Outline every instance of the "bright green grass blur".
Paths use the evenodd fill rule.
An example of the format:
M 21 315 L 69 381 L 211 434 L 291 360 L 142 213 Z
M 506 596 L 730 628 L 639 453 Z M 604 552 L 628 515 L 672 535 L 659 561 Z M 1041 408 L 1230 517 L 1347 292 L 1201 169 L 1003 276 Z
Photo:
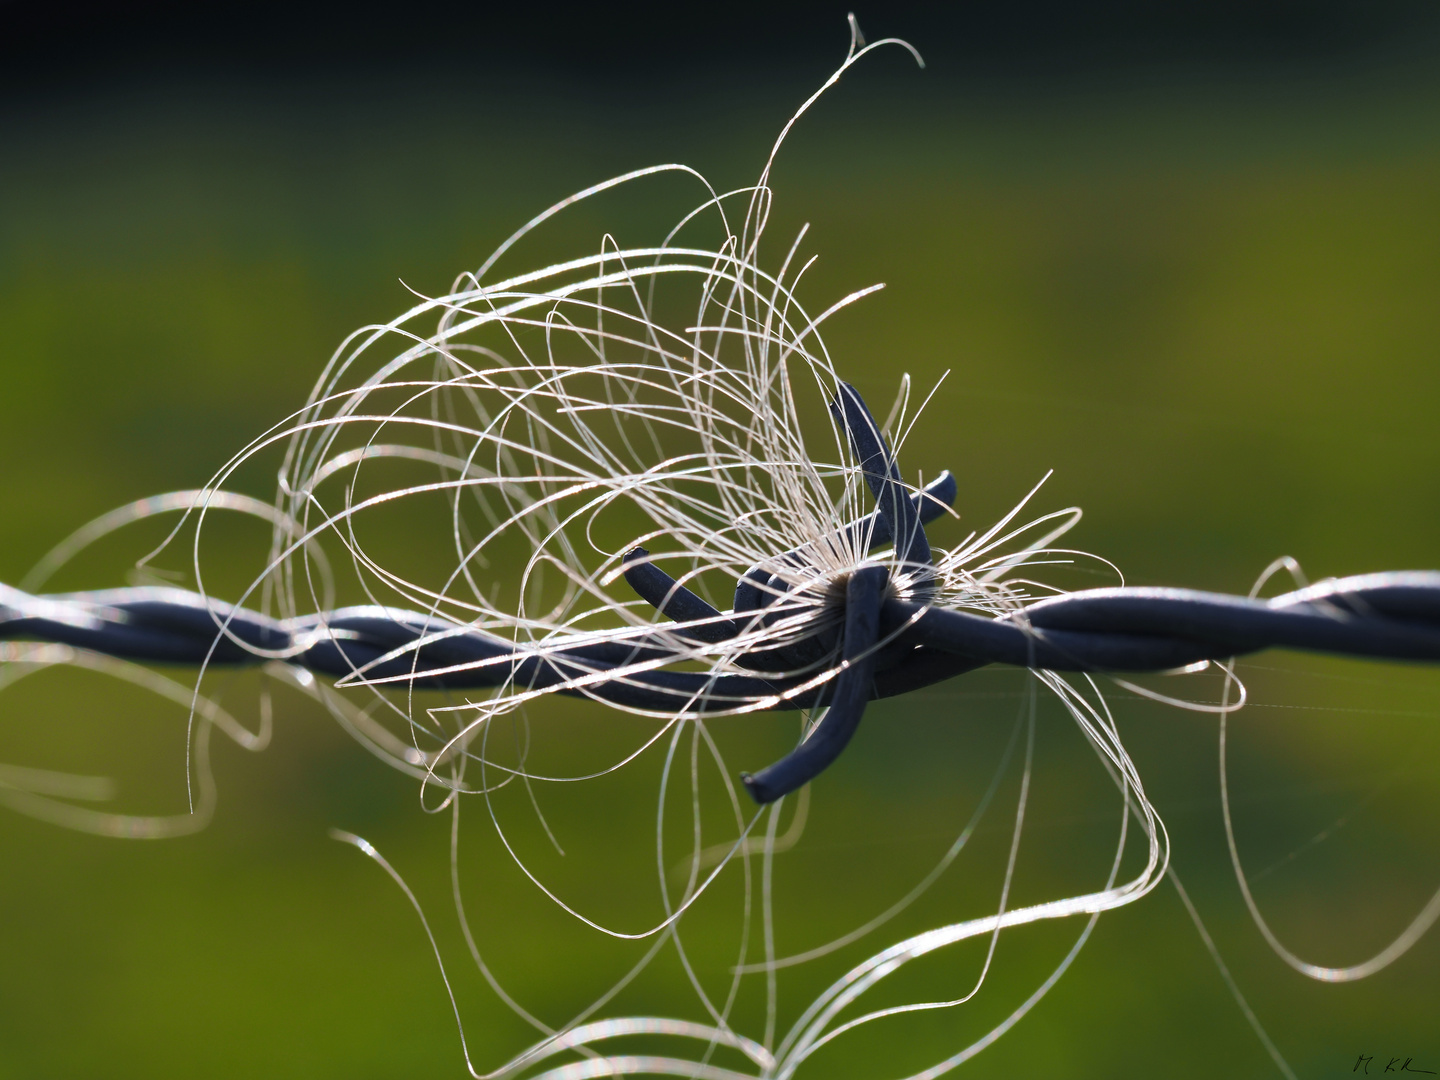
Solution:
M 1115 561 L 1130 581 L 1244 591 L 1275 556 L 1294 555 L 1312 577 L 1440 565 L 1440 92 L 1276 85 L 1007 99 L 939 95 L 922 74 L 877 94 L 860 73 L 798 129 L 775 174 L 772 264 L 804 221 L 818 261 L 802 291 L 813 310 L 876 280 L 888 289 L 833 319 L 826 336 L 838 366 L 882 410 L 904 370 L 924 389 L 951 370 L 904 450 L 906 473 L 956 471 L 962 523 L 936 527 L 941 545 L 994 521 L 1053 467 L 1035 510 L 1083 505 L 1087 517 L 1066 541 Z M 71 529 L 132 498 L 201 484 L 246 442 L 297 407 L 343 334 L 409 306 L 401 281 L 433 295 L 539 209 L 579 187 L 638 165 L 685 159 L 726 187 L 751 181 L 798 94 L 794 87 L 657 107 L 599 101 L 577 86 L 524 102 L 455 85 L 167 87 L 8 112 L 0 127 L 0 581 L 12 583 Z M 255 758 L 217 739 L 218 819 L 200 836 L 157 843 L 103 841 L 0 812 L 0 1076 L 463 1076 L 455 1025 L 422 930 L 401 894 L 372 862 L 326 837 L 332 826 L 367 836 L 389 857 L 424 902 L 451 971 L 477 1067 L 493 1067 L 530 1038 L 472 967 L 448 900 L 448 817 L 423 814 L 416 784 L 378 764 L 309 703 L 279 691 L 275 745 Z M 1233 725 L 1232 786 L 1242 857 L 1281 940 L 1318 964 L 1354 964 L 1388 943 L 1440 884 L 1440 672 L 1267 653 L 1242 667 L 1255 704 Z M 1022 676 L 987 670 L 918 697 L 876 705 L 843 761 L 817 783 L 806 839 L 775 862 L 779 951 L 822 944 L 880 911 L 932 865 L 976 806 L 1025 702 Z M 1175 861 L 1237 982 L 1301 1077 L 1347 1076 L 1361 1053 L 1440 1070 L 1440 934 L 1365 983 L 1333 987 L 1305 981 L 1272 955 L 1244 913 L 1223 847 L 1213 718 L 1154 705 L 1114 689 L 1114 713 L 1173 839 Z M 1078 962 L 1026 1020 L 965 1068 L 981 1076 L 1275 1076 L 1169 884 L 1138 904 L 1103 918 Z M 27 678 L 0 697 L 0 762 L 118 777 L 125 810 L 169 813 L 184 807 L 184 711 L 80 671 Z M 537 794 L 567 855 L 555 855 L 518 792 L 497 806 L 528 859 L 585 911 L 629 931 L 656 921 L 652 831 L 659 751 L 615 778 Z M 582 932 L 519 875 L 473 802 L 462 835 L 462 880 L 479 942 L 510 990 L 548 1022 L 563 1023 L 644 951 Z M 1026 828 L 1011 903 L 1024 905 L 1102 884 L 1121 811 L 1093 753 L 1054 705 L 1041 700 Z M 964 1009 L 888 1022 L 835 1044 L 800 1076 L 892 1078 L 950 1054 L 1006 1016 L 1059 960 L 1082 926 L 1076 921 L 1013 930 L 1001 939 L 986 989 Z M 844 967 L 905 934 L 995 909 L 1019 780 L 1012 768 L 970 849 L 916 909 L 869 940 L 782 981 L 781 1028 Z M 683 209 L 672 188 L 584 209 L 529 249 L 535 262 L 598 250 L 602 232 L 646 241 Z M 533 711 L 538 758 L 558 770 L 609 759 L 643 727 L 575 702 Z M 713 988 L 734 958 L 738 882 L 722 878 L 685 939 L 697 969 Z M 985 953 L 975 942 L 921 962 L 881 1004 L 968 991 Z M 162 533 L 148 526 L 123 534 L 55 581 L 57 588 L 113 585 Z M 793 723 L 772 717 L 715 724 L 732 768 L 761 766 L 783 751 Z M 694 997 L 670 948 L 615 1008 L 694 1015 Z M 265 547 L 261 530 L 239 525 L 206 558 L 223 584 L 247 581 Z M 225 689 L 236 715 L 254 719 L 257 679 L 239 675 Z M 737 1005 L 737 1027 L 755 1035 L 765 1021 L 753 995 Z M 266 496 L 271 478 L 256 468 L 237 486 Z M 1206 695 L 1205 680 L 1166 687 Z

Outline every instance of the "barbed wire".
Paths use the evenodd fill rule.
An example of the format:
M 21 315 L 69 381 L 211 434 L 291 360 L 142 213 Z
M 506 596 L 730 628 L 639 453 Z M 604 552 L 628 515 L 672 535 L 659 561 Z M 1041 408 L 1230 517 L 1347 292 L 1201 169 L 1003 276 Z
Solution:
M 30 638 L 134 661 L 202 666 L 242 666 L 280 660 L 352 685 L 402 684 L 417 689 L 471 690 L 504 687 L 581 696 L 630 709 L 684 715 L 825 708 L 822 719 L 794 751 L 767 769 L 741 777 L 756 802 L 771 803 L 819 775 L 848 745 L 869 701 L 908 693 L 993 663 L 1051 672 L 1165 672 L 1277 647 L 1398 661 L 1440 661 L 1440 571 L 1381 572 L 1319 583 L 1266 600 L 1176 588 L 1116 587 L 1071 592 L 986 615 L 939 605 L 924 525 L 942 513 L 957 491 L 948 472 L 918 492 L 908 489 L 878 425 L 856 389 L 842 381 L 829 407 L 848 438 L 877 509 L 840 530 L 835 539 L 869 549 L 893 547 L 891 562 L 862 564 L 835 581 L 795 585 L 776 572 L 803 564 L 805 549 L 783 553 L 738 577 L 733 609 L 723 613 L 654 564 L 640 546 L 625 553 L 620 571 L 638 596 L 672 623 L 520 642 L 442 617 L 371 604 L 281 620 L 175 587 L 139 587 L 37 596 L 0 584 L 0 639 Z M 696 659 L 696 646 L 721 647 L 734 643 L 727 661 L 705 672 L 666 669 Z
M 519 643 L 446 619 L 378 606 L 352 607 L 291 619 L 277 619 L 185 590 L 165 587 L 140 587 L 34 596 L 0 584 L 0 639 L 27 639 L 62 644 L 132 661 L 193 666 L 247 666 L 278 658 L 317 674 L 368 683 L 402 680 L 418 688 L 465 690 L 513 684 L 646 708 L 677 708 L 697 714 L 732 710 L 736 701 L 765 697 L 764 710 L 795 710 L 834 702 L 809 674 L 773 676 L 631 669 L 639 664 L 686 660 L 689 654 L 674 648 L 671 634 L 557 648 Z M 1264 600 L 1183 589 L 1122 587 L 1085 590 L 1038 601 L 1011 615 L 993 618 L 888 596 L 881 603 L 867 701 L 904 694 L 990 664 L 1075 672 L 1158 672 L 1277 647 L 1398 661 L 1440 661 L 1440 571 L 1380 572 L 1333 580 Z M 706 602 L 676 585 L 662 611 Z M 578 678 L 607 670 L 620 673 L 613 680 L 574 685 Z
M 848 745 L 869 701 L 908 693 L 992 663 L 1056 672 L 1164 672 L 1277 647 L 1400 661 L 1440 661 L 1440 571 L 1387 572 L 1330 580 L 1266 600 L 1184 589 L 1113 587 L 1061 594 L 991 615 L 939 605 L 925 524 L 939 516 L 957 495 L 954 478 L 947 472 L 919 491 L 908 489 L 879 426 L 855 387 L 840 382 L 829 409 L 850 444 L 877 509 L 821 542 L 894 549 L 889 563 L 866 563 L 833 580 L 795 584 L 784 576 L 814 554 L 803 548 L 781 554 L 739 576 L 732 611 L 722 612 L 662 570 L 640 546 L 625 553 L 620 571 L 639 597 L 672 622 L 522 642 L 435 615 L 372 605 L 279 619 L 178 588 L 144 587 L 37 596 L 0 584 L 0 639 L 32 638 L 135 661 L 211 666 L 249 665 L 279 660 L 356 685 L 403 684 L 416 689 L 466 690 L 505 687 L 582 696 L 624 708 L 680 715 L 823 708 L 823 718 L 789 756 L 743 781 L 757 803 L 771 803 L 819 775 Z M 672 669 L 697 657 L 696 647 L 733 649 L 707 672 Z

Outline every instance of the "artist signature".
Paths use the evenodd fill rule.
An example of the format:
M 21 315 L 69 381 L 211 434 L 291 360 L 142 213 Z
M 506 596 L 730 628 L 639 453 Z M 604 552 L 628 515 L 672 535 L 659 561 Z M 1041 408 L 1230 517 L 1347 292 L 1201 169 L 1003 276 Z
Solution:
M 1381 1067 L 1380 1063 L 1371 1055 L 1360 1054 L 1351 1072 L 1371 1073 L 1371 1064 L 1376 1065 L 1376 1072 L 1405 1072 L 1437 1075 L 1436 1070 L 1419 1068 L 1413 1064 L 1413 1058 L 1408 1057 L 1404 1058 L 1392 1057 Z

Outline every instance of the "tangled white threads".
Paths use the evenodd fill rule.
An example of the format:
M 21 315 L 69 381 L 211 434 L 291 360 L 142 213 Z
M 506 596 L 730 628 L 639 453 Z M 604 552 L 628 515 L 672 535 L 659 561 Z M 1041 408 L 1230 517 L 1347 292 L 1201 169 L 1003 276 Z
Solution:
M 399 319 L 354 333 L 328 365 L 304 409 L 239 453 L 207 489 L 124 508 L 62 547 L 44 571 L 115 526 L 159 510 L 184 509 L 197 521 L 194 573 L 205 591 L 198 539 L 213 508 L 267 516 L 275 528 L 269 567 L 238 600 L 283 616 L 331 609 L 341 586 L 322 542 L 338 540 L 372 604 L 421 610 L 500 635 L 540 655 L 579 643 L 666 637 L 669 648 L 715 676 L 732 670 L 736 654 L 809 636 L 838 618 L 826 588 L 866 561 L 887 562 L 902 593 L 912 579 L 892 551 L 868 552 L 869 537 L 845 528 L 871 509 L 862 474 L 844 435 L 820 406 L 841 380 L 820 333 L 826 318 L 874 290 L 861 289 L 814 315 L 800 301 L 802 229 L 774 271 L 763 268 L 761 243 L 771 209 L 770 167 L 793 122 L 862 55 L 891 41 L 866 46 L 855 29 L 847 60 L 784 128 L 756 185 L 721 193 L 685 166 L 646 168 L 585 190 L 536 217 L 444 296 L 424 299 Z M 584 673 L 544 691 L 510 683 L 479 699 L 420 708 L 402 679 L 370 678 L 362 668 L 331 690 L 275 653 L 268 671 L 320 699 L 352 733 L 393 766 L 440 788 L 457 830 L 462 798 L 522 782 L 577 780 L 612 772 L 659 742 L 667 747 L 655 829 L 663 918 L 639 931 L 602 925 L 547 887 L 508 840 L 505 847 L 535 885 L 582 922 L 616 938 L 654 938 L 642 961 L 596 1002 L 560 1026 L 543 1023 L 500 986 L 469 934 L 456 871 L 456 902 L 476 961 L 501 998 L 541 1032 L 542 1040 L 484 1076 L 569 1077 L 651 1073 L 696 1077 L 788 1077 L 818 1050 L 862 1025 L 904 1012 L 960 1006 L 983 982 L 958 998 L 853 1013 L 865 994 L 914 959 L 977 936 L 1026 923 L 1084 913 L 1092 916 L 1052 975 L 996 1029 L 918 1076 L 938 1076 L 988 1045 L 1038 1001 L 1074 958 L 1098 913 L 1142 897 L 1164 876 L 1165 833 L 1094 685 L 1038 674 L 1080 724 L 1121 793 L 1114 861 L 1100 890 L 1012 910 L 1006 906 L 1018 849 L 1034 738 L 1033 707 L 1025 739 L 1025 776 L 998 910 L 893 944 L 843 975 L 780 1033 L 777 973 L 877 930 L 919 895 L 962 850 L 996 785 L 938 867 L 889 910 L 827 947 L 784 959 L 775 953 L 770 894 L 781 804 L 747 813 L 707 727 L 683 701 L 670 711 L 628 708 L 655 721 L 652 732 L 622 760 L 580 776 L 545 776 L 486 752 L 493 721 L 547 694 L 625 678 L 653 661 Z M 597 253 L 493 281 L 494 268 L 531 232 L 579 201 L 671 175 L 697 184 L 703 197 L 657 244 L 628 248 L 606 235 Z M 641 543 L 681 582 L 710 599 L 758 564 L 815 599 L 788 616 L 716 645 L 677 635 L 620 581 L 621 556 Z M 1038 588 L 1023 572 L 1064 555 L 1050 547 L 1080 516 L 1071 509 L 1016 527 L 1022 505 L 993 528 L 935 556 L 936 594 L 945 604 L 997 614 L 1018 609 Z M 683 889 L 673 896 L 664 851 L 666 794 L 689 732 L 692 805 L 698 816 L 699 754 L 712 756 L 733 812 L 733 836 L 707 855 L 697 821 Z M 708 992 L 685 958 L 680 922 L 711 882 L 736 863 L 746 880 L 741 949 L 722 992 Z M 602 1018 L 604 1006 L 668 944 L 683 958 L 703 1016 Z M 366 523 L 397 511 L 430 522 L 447 519 L 452 558 L 428 576 L 398 569 L 376 548 Z M 236 468 L 273 446 L 284 449 L 275 505 L 260 508 L 224 490 Z M 637 1034 L 673 1037 L 701 1048 L 692 1056 L 604 1055 L 598 1047 Z M 765 1031 L 752 1038 L 735 1030 L 730 1019 L 743 984 L 765 981 Z M 898 455 L 914 422 L 907 376 L 885 426 Z M 1117 884 L 1134 817 L 1147 852 L 1137 875 Z M 764 959 L 750 956 L 751 889 L 759 887 Z M 206 759 L 196 752 L 201 815 L 214 803 Z M 198 750 L 220 716 L 197 697 Z M 728 712 L 749 713 L 776 703 L 761 695 L 734 700 Z M 835 677 L 834 664 L 815 664 L 801 690 Z M 401 881 L 376 849 L 356 836 L 337 834 L 377 861 Z M 746 1071 L 713 1063 L 718 1050 L 736 1052 Z M 386 712 L 405 725 L 403 741 L 382 720 Z

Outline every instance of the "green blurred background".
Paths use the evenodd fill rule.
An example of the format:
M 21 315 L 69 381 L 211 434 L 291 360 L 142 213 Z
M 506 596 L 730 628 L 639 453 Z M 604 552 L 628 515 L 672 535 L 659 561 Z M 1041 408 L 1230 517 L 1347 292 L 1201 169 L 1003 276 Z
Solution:
M 826 337 L 839 366 L 873 401 L 888 401 L 903 370 L 925 385 L 952 371 L 906 449 L 908 470 L 956 470 L 964 527 L 986 527 L 1053 467 L 1036 509 L 1085 508 L 1072 542 L 1118 563 L 1129 580 L 1245 592 L 1272 558 L 1292 554 L 1312 577 L 1440 565 L 1440 100 L 1434 20 L 1418 5 L 1219 5 L 1168 18 L 1118 4 L 1033 7 L 1008 19 L 981 7 L 860 15 L 870 34 L 906 33 L 932 63 L 921 73 L 896 49 L 855 70 L 797 129 L 776 170 L 772 258 L 807 221 L 812 308 L 879 280 L 888 288 L 834 319 Z M 700 13 L 402 9 L 236 8 L 204 22 L 180 7 L 83 8 L 69 21 L 12 3 L 0 138 L 0 581 L 13 582 L 70 530 L 131 498 L 203 484 L 245 442 L 296 408 L 344 333 L 407 308 L 407 291 L 438 292 L 532 214 L 581 186 L 643 164 L 683 160 L 726 188 L 753 180 L 780 125 L 844 54 L 842 9 Z M 302 698 L 277 696 L 275 744 L 259 757 L 218 746 L 219 812 L 203 834 L 155 844 L 98 839 L 0 813 L 0 1076 L 462 1076 L 464 1063 L 432 955 L 404 898 L 372 863 L 326 837 L 335 826 L 374 840 L 425 902 L 451 970 L 477 1066 L 492 1067 L 530 1038 L 470 967 L 448 898 L 448 819 L 423 814 L 415 783 L 385 769 Z M 1276 932 L 1308 960 L 1353 964 L 1387 944 L 1440 884 L 1440 677 L 1433 671 L 1268 654 L 1241 667 L 1255 703 L 1234 725 L 1231 774 L 1241 851 Z M 817 784 L 806 838 L 776 862 L 780 952 L 812 947 L 874 915 L 934 863 L 980 798 L 1025 698 L 1014 673 L 981 672 L 915 699 L 876 706 L 844 760 Z M 1440 933 L 1367 982 L 1333 987 L 1304 980 L 1272 955 L 1245 914 L 1224 850 L 1213 718 L 1158 706 L 1114 689 L 1116 718 L 1174 841 L 1175 863 L 1242 989 L 1301 1077 L 1349 1075 L 1361 1054 L 1440 1071 Z M 1070 973 L 1018 1028 L 964 1068 L 979 1076 L 1276 1076 L 1168 882 L 1139 904 L 1106 916 Z M 184 807 L 184 711 L 77 671 L 29 678 L 0 695 L 0 762 L 117 776 L 124 810 L 168 813 Z M 461 863 L 479 938 L 507 984 L 547 1021 L 563 1022 L 643 950 L 579 932 L 517 873 L 474 807 Z M 567 894 L 631 929 L 654 919 L 652 828 L 658 754 L 610 781 L 539 796 L 569 855 L 553 856 L 520 800 L 502 805 L 519 844 Z M 1012 903 L 1030 903 L 1099 885 L 1120 811 L 1095 759 L 1070 722 L 1042 701 L 1030 808 Z M 813 1060 L 801 1076 L 898 1077 L 958 1048 L 1010 1011 L 1062 956 L 1079 925 L 1053 924 L 1003 936 L 986 989 L 967 1009 L 881 1025 Z M 1018 777 L 1012 768 L 973 846 L 916 909 L 875 937 L 783 982 L 782 1023 L 847 964 L 910 931 L 994 910 Z M 603 758 L 640 729 L 563 703 L 533 717 L 556 768 Z M 597 250 L 602 232 L 650 236 L 671 207 L 623 200 L 576 216 L 535 249 L 542 258 Z M 723 976 L 739 885 L 724 879 L 687 938 L 707 981 Z M 68 571 L 56 588 L 115 585 L 160 532 L 125 532 Z M 626 1010 L 696 1011 L 669 952 L 620 1003 Z M 973 944 L 915 966 L 910 995 L 963 992 L 984 954 Z M 733 764 L 759 764 L 782 749 L 791 727 L 772 719 L 735 721 L 720 736 Z M 211 556 L 248 569 L 265 537 L 237 525 Z M 240 676 L 224 690 L 237 714 L 254 717 L 257 682 Z M 747 997 L 736 1021 L 752 1034 L 764 1020 Z M 272 481 L 258 469 L 238 486 L 264 497 Z

